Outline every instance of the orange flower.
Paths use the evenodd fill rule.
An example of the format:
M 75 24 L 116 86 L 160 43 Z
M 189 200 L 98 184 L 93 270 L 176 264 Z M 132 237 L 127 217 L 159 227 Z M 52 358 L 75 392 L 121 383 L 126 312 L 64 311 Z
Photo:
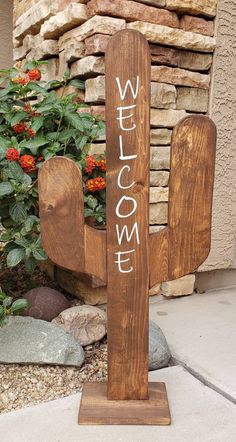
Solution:
M 40 80 L 42 75 L 41 76 L 41 71 L 37 68 L 29 70 L 27 74 L 30 80 L 33 81 L 38 81 Z
M 31 138 L 35 137 L 36 133 L 32 128 L 29 128 L 27 131 L 28 134 L 30 138 Z
M 33 110 L 32 109 L 30 104 L 25 104 L 23 108 L 24 111 L 28 113 L 29 113 Z
M 106 171 L 106 159 L 102 159 L 98 161 L 97 162 L 96 164 L 99 169 L 104 172 Z
M 26 172 L 32 172 L 36 170 L 35 160 L 32 155 L 24 155 L 19 159 L 19 163 L 22 168 Z
M 99 177 L 93 179 L 87 180 L 86 185 L 88 191 L 92 193 L 97 192 L 95 191 L 100 191 L 106 188 L 106 180 L 102 177 L 99 176 Z
M 7 151 L 6 155 L 6 159 L 10 161 L 18 161 L 20 156 L 20 155 L 17 149 L 13 148 L 9 148 Z
M 27 127 L 25 122 L 21 122 L 17 124 L 12 127 L 14 131 L 14 132 L 19 134 L 23 132 L 25 132 Z
M 19 84 L 24 85 L 28 84 L 29 80 L 27 77 L 15 77 L 11 79 L 12 83 L 15 84 Z
M 97 162 L 96 164 L 96 159 L 92 156 L 87 156 L 86 158 L 86 162 L 85 171 L 86 173 L 91 174 L 94 169 L 95 169 Z

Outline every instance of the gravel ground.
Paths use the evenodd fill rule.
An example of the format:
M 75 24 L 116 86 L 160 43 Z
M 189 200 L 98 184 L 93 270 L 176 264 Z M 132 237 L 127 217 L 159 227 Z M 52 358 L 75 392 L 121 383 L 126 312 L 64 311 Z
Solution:
M 69 395 L 82 390 L 83 383 L 87 381 L 106 381 L 107 377 L 107 345 L 105 337 L 102 341 L 84 348 L 86 357 L 83 366 L 79 369 L 74 367 L 26 365 L 12 364 L 0 364 L 0 413 L 12 411 L 27 406 Z M 56 289 L 63 293 L 68 299 L 72 306 L 83 304 L 80 300 L 72 296 L 62 289 L 44 273 L 37 268 L 30 277 L 25 273 L 24 266 L 20 265 L 13 269 L 6 268 L 6 261 L 0 250 L 0 287 L 9 294 L 15 298 L 23 297 L 25 292 L 35 287 L 46 286 Z
M 87 381 L 107 381 L 107 345 L 105 339 L 98 343 L 85 347 L 86 358 L 85 362 L 80 369 L 73 367 L 26 365 L 10 364 L 0 364 L 0 413 L 12 411 L 27 406 L 51 400 L 62 397 L 81 391 L 83 383 Z

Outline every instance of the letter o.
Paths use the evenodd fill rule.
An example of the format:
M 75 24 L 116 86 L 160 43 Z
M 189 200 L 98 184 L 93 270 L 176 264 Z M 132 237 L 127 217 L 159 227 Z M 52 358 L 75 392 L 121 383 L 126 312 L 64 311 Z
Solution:
M 129 197 L 123 196 L 118 203 L 116 207 L 116 215 L 120 218 L 127 218 L 133 214 L 136 211 L 137 207 L 137 203 L 135 199 L 131 197 Z M 124 201 L 132 201 L 134 206 L 131 212 L 125 215 L 121 215 L 119 209 L 120 211 L 120 207 L 123 202 Z

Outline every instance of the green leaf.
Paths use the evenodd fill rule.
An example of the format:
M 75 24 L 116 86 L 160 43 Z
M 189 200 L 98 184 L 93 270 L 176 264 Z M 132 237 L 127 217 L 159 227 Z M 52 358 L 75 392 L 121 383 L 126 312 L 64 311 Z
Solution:
M 32 251 L 33 256 L 36 260 L 41 261 L 45 260 L 47 259 L 47 255 L 45 253 L 43 249 L 39 248 L 37 249 Z
M 25 269 L 27 273 L 32 274 L 35 269 L 37 265 L 37 260 L 36 262 L 35 258 L 32 257 L 28 259 L 25 262 Z
M 9 161 L 6 170 L 6 171 L 8 178 L 16 180 L 20 182 L 22 182 L 22 180 L 24 177 L 24 173 L 22 169 L 18 163 L 13 161 L 10 162 Z
M 11 312 L 14 313 L 18 311 L 24 310 L 25 309 L 29 306 L 29 302 L 25 299 L 24 298 L 20 298 L 13 302 L 13 303 L 11 307 Z
M 28 115 L 26 112 L 22 111 L 21 112 L 17 112 L 14 117 L 11 118 L 11 126 L 13 126 L 25 119 L 25 118 L 29 116 Z
M 38 152 L 38 148 L 47 144 L 48 144 L 49 140 L 44 137 L 39 135 L 40 136 L 37 136 L 33 139 L 28 141 L 20 143 L 20 147 L 23 147 L 28 149 L 33 153 L 31 154 L 36 155 Z
M 83 121 L 82 123 L 81 117 L 77 114 L 75 114 L 67 112 L 66 114 L 66 118 L 72 126 L 81 132 L 85 131 L 84 130 Z
M 65 129 L 58 133 L 57 136 L 58 141 L 62 142 L 63 143 L 68 143 L 70 139 L 75 137 L 77 132 L 75 129 Z
M 32 178 L 28 175 L 24 173 L 24 174 L 21 180 L 22 184 L 25 184 L 28 188 L 32 183 Z
M 5 124 L 1 124 L 0 127 L 0 132 L 3 132 L 9 127 Z
M 21 231 L 21 234 L 24 235 L 25 235 L 31 232 L 32 229 L 35 224 L 35 223 L 39 223 L 39 218 L 33 215 L 28 217 L 27 218 L 25 221 L 24 226 Z
M 70 81 L 69 84 L 69 85 L 73 86 L 82 90 L 85 90 L 85 82 L 81 80 L 77 79 L 74 79 Z
M 84 135 L 75 140 L 75 142 L 77 149 L 83 149 L 83 148 L 86 144 L 88 140 L 88 137 Z
M 37 84 L 34 82 L 29 82 L 27 85 L 27 89 L 30 91 L 37 92 L 38 94 L 47 95 L 47 92 L 44 87 L 42 87 L 38 84 Z
M 0 318 L 4 317 L 4 309 L 1 305 L 0 308 Z
M 13 298 L 9 296 L 7 296 L 3 301 L 3 306 L 5 307 L 9 307 L 12 303 Z
M 46 117 L 42 116 L 36 116 L 38 117 L 34 117 L 32 121 L 31 128 L 36 132 L 42 127 L 44 123 L 44 118 Z
M 23 69 L 25 70 L 23 71 L 27 71 L 35 68 L 37 65 L 35 61 L 36 60 L 29 60 L 31 61 L 27 61 L 24 65 Z
M 7 141 L 4 137 L 0 136 L 0 143 L 1 147 L 2 147 L 6 149 L 9 147 L 9 142 L 7 142 Z
M 13 191 L 14 190 L 10 182 L 1 182 L 0 185 L 0 197 L 7 195 L 10 195 Z
M 9 209 L 9 213 L 12 220 L 17 223 L 20 223 L 24 222 L 27 217 L 27 210 L 25 206 L 24 202 L 17 202 L 10 205 Z
M 63 82 L 57 80 L 54 80 L 47 82 L 44 87 L 45 87 L 46 90 L 51 90 L 49 89 L 57 88 L 61 86 L 62 86 Z
M 29 242 L 24 238 L 20 239 L 14 241 L 15 243 L 16 244 L 24 248 L 30 247 L 29 246 Z
M 8 253 L 7 258 L 7 264 L 10 268 L 15 266 L 19 264 L 25 256 L 25 254 L 24 250 L 19 248 L 15 248 Z
M 97 207 L 98 203 L 97 199 L 91 195 L 87 196 L 89 197 L 86 197 L 85 201 L 89 208 L 93 209 L 93 210 Z

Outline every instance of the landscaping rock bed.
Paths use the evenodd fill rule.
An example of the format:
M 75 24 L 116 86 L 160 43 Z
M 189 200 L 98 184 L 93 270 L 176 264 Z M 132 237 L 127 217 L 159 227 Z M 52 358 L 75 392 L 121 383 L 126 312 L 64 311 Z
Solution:
M 71 306 L 64 310 L 51 322 L 24 316 L 20 317 L 10 318 L 7 324 L 0 328 L 0 413 L 11 411 L 23 407 L 69 395 L 82 390 L 83 383 L 87 381 L 107 381 L 106 311 L 93 306 L 81 305 L 81 301 L 64 291 L 58 299 L 64 298 L 65 306 Z M 41 296 L 33 298 L 34 307 L 40 305 L 40 317 L 42 312 L 47 314 L 44 301 L 48 298 L 49 292 L 55 297 L 55 290 L 62 292 L 54 282 L 50 281 L 44 273 L 37 269 L 30 278 L 25 272 L 23 267 L 19 266 L 13 271 L 6 268 L 3 261 L 1 280 L 2 288 L 15 298 L 23 297 L 27 291 L 37 287 L 36 296 L 40 290 Z M 149 371 L 167 366 L 171 357 L 169 348 L 161 329 L 150 321 L 149 338 Z M 46 293 L 46 299 L 42 295 L 42 288 Z M 73 348 L 73 358 L 69 353 Z
M 47 366 L 8 364 L 0 364 L 0 413 L 12 411 L 27 406 L 69 395 L 81 391 L 84 382 L 89 381 L 107 381 L 107 350 L 106 339 L 101 342 L 85 347 L 85 362 L 81 368 L 71 367 Z

